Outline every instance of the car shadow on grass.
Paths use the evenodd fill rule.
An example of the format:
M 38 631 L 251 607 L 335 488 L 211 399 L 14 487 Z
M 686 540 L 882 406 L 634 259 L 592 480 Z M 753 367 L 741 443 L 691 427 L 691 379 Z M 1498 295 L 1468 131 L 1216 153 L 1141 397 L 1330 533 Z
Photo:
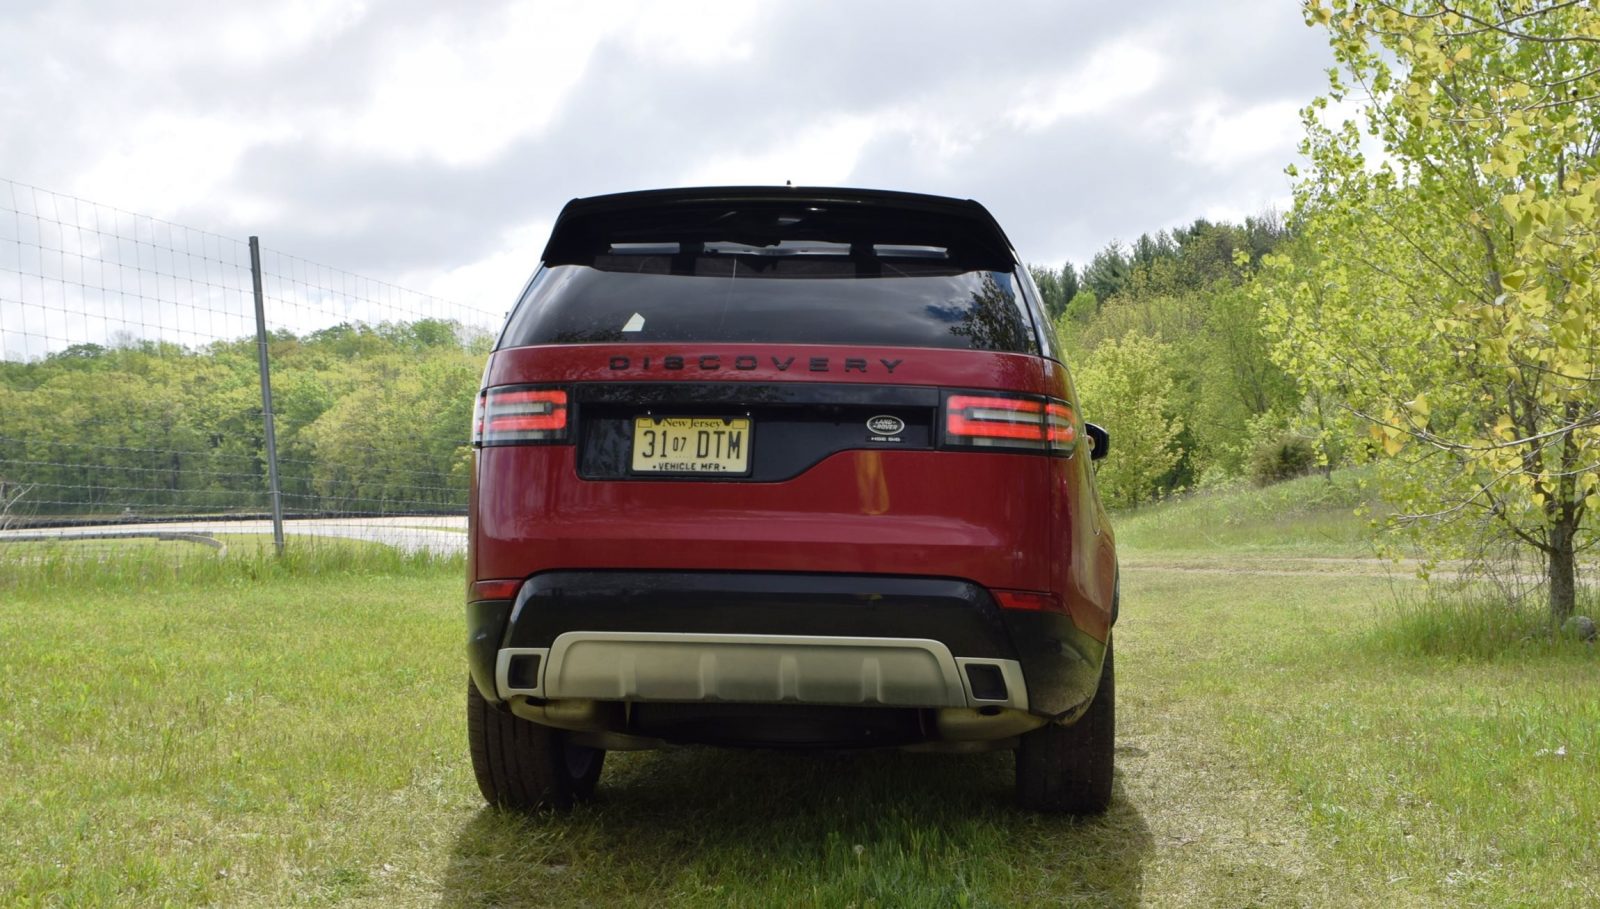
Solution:
M 1152 838 L 1137 806 L 1130 804 L 1118 782 L 1111 808 L 1104 817 L 1082 820 L 1024 812 L 1011 804 L 1011 756 L 1007 753 L 958 756 L 879 752 L 847 754 L 687 749 L 662 752 L 609 755 L 596 800 L 566 815 L 545 814 L 530 818 L 488 809 L 478 811 L 458 833 L 444 883 L 443 907 L 550 905 L 1007 906 L 1031 904 L 1117 906 L 1137 905 Z

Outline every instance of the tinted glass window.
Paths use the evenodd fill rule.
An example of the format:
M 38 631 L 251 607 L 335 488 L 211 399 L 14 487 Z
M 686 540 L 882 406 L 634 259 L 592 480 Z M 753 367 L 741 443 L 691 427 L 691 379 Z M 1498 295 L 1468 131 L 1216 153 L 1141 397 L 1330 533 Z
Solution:
M 1037 352 L 1030 322 L 1010 272 L 962 269 L 942 260 L 937 250 L 895 249 L 893 259 L 877 255 L 852 257 L 834 249 L 769 250 L 749 256 L 738 251 L 684 251 L 642 245 L 595 257 L 592 265 L 561 265 L 545 269 L 535 278 L 509 320 L 500 346 L 621 342 L 720 342 L 845 344 L 955 348 L 1011 352 Z

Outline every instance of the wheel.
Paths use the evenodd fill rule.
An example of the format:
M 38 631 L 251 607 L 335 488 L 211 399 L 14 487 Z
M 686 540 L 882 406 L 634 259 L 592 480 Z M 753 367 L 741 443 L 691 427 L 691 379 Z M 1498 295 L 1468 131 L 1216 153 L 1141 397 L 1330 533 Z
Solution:
M 1015 756 L 1016 797 L 1021 806 L 1035 810 L 1085 815 L 1102 814 L 1110 804 L 1114 763 L 1115 713 L 1115 678 L 1112 648 L 1108 640 L 1098 690 L 1087 712 L 1069 727 L 1050 724 L 1022 735 Z
M 524 720 L 488 702 L 469 680 L 467 703 L 467 727 L 472 762 L 479 789 L 488 804 L 513 810 L 530 812 L 542 807 L 564 811 L 592 795 L 602 769 L 605 750 L 571 744 L 565 732 Z

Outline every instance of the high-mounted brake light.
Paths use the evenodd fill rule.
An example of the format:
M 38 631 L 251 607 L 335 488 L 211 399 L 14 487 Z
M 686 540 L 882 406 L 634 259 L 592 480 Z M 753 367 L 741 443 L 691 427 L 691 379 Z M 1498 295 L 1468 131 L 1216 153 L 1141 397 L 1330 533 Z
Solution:
M 991 448 L 1005 450 L 1048 451 L 1061 455 L 1071 455 L 1076 439 L 1076 426 L 1072 410 L 1065 402 L 1047 398 L 957 393 L 946 397 L 944 443 L 949 446 Z
M 480 447 L 498 445 L 561 441 L 567 438 L 569 426 L 568 396 L 566 390 L 521 386 L 505 386 L 486 389 L 480 396 L 474 423 L 474 444 Z

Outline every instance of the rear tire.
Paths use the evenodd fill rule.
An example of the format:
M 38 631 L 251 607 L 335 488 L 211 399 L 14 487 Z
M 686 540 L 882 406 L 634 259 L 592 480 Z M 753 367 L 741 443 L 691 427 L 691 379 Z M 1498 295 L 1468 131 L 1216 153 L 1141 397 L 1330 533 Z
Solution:
M 478 786 L 487 803 L 510 810 L 530 812 L 543 808 L 564 811 L 591 797 L 603 767 L 605 750 L 571 744 L 566 732 L 527 721 L 487 701 L 470 681 L 467 700 L 467 727 L 472 762 Z
M 1105 812 L 1111 800 L 1115 744 L 1115 677 L 1112 647 L 1108 640 L 1098 690 L 1086 713 L 1070 726 L 1050 724 L 1022 735 L 1015 753 L 1016 799 L 1021 806 L 1035 810 L 1083 815 L 1096 815 Z

